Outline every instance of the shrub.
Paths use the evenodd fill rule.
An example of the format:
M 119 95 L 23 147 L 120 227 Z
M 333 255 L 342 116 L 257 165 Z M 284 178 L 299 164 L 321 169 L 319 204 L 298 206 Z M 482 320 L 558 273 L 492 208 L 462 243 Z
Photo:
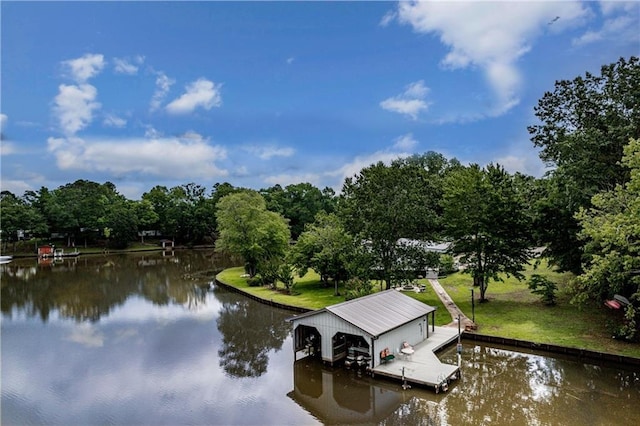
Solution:
M 257 287 L 262 285 L 262 278 L 258 275 L 256 275 L 256 276 L 248 278 L 247 281 L 248 285 L 252 287 Z
M 448 275 L 452 273 L 457 272 L 458 269 L 455 264 L 455 260 L 453 256 L 448 254 L 442 254 L 439 259 L 439 275 Z
M 542 301 L 545 305 L 552 306 L 556 304 L 556 295 L 557 287 L 555 283 L 543 276 L 538 274 L 533 274 L 528 284 L 529 289 L 531 289 L 532 293 L 540 296 Z
M 367 280 L 366 281 L 358 278 L 351 278 L 345 282 L 345 300 L 350 300 L 367 295 L 372 293 L 373 286 L 371 282 Z

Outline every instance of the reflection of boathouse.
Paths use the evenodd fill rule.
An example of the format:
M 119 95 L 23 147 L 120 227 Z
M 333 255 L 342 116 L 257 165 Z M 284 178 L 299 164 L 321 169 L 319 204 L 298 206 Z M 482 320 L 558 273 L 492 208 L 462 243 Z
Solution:
M 294 389 L 287 395 L 302 407 L 320 420 L 324 424 L 378 424 L 390 416 L 403 402 L 403 394 L 385 382 L 374 381 L 366 376 L 358 377 L 352 372 L 340 369 L 330 370 L 324 368 L 316 362 L 303 359 L 294 363 Z
M 294 349 L 296 353 L 305 350 L 307 354 L 318 353 L 323 361 L 333 364 L 347 357 L 349 348 L 365 349 L 371 357 L 369 369 L 381 363 L 381 352 L 387 348 L 391 354 L 398 354 L 403 342 L 417 344 L 429 338 L 429 322 L 433 326 L 436 309 L 394 290 L 388 290 L 299 315 L 290 319 L 293 324 L 294 334 Z

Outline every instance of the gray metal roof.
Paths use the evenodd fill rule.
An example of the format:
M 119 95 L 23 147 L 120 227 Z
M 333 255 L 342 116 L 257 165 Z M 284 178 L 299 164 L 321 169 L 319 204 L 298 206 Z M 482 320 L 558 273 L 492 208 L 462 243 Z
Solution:
M 427 315 L 437 309 L 394 290 L 387 290 L 327 307 L 323 309 L 303 314 L 298 317 L 307 317 L 322 312 L 328 311 L 359 328 L 374 337 L 396 328 L 415 319 Z M 295 321 L 295 317 L 290 320 Z

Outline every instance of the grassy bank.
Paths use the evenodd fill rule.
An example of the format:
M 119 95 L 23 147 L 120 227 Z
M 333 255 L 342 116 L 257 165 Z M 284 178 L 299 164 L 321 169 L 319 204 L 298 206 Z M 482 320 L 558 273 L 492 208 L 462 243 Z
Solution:
M 524 281 L 520 282 L 513 278 L 505 278 L 505 282 L 493 282 L 489 284 L 486 303 L 478 303 L 479 289 L 475 291 L 474 313 L 479 333 L 489 335 L 585 349 L 640 358 L 640 344 L 630 344 L 612 339 L 606 324 L 613 319 L 611 311 L 601 306 L 579 307 L 571 304 L 568 288 L 571 275 L 554 272 L 544 263 L 536 270 L 531 264 L 524 273 L 527 278 L 536 273 L 552 279 L 558 286 L 558 301 L 556 306 L 544 306 L 537 295 L 532 294 Z M 218 279 L 263 299 L 293 306 L 317 309 L 344 301 L 344 287 L 339 287 L 340 296 L 334 296 L 334 287 L 323 287 L 317 274 L 309 273 L 296 281 L 294 294 L 290 295 L 282 291 L 264 287 L 250 287 L 242 276 L 244 272 L 242 267 L 227 269 L 218 275 Z M 438 280 L 459 307 L 471 318 L 472 312 L 470 275 L 457 273 Z M 451 323 L 451 316 L 428 284 L 425 293 L 404 293 L 436 308 L 436 326 Z M 378 291 L 383 287 L 377 282 L 373 290 Z
M 570 303 L 569 283 L 572 275 L 553 272 L 545 263 L 536 270 L 530 265 L 525 272 L 527 278 L 536 273 L 546 276 L 558 284 L 557 301 L 556 306 L 545 306 L 537 295 L 532 294 L 524 281 L 520 282 L 513 278 L 505 278 L 504 282 L 490 283 L 487 292 L 488 303 L 478 303 L 479 289 L 475 291 L 476 302 L 474 311 L 479 333 L 489 335 L 585 349 L 640 358 L 640 344 L 632 344 L 612 339 L 607 324 L 614 319 L 613 314 L 619 314 L 599 305 L 577 306 Z M 458 273 L 439 280 L 442 285 L 459 307 L 470 317 L 472 316 L 471 291 L 471 281 L 470 276 Z
M 311 271 L 301 278 L 297 278 L 293 294 L 289 294 L 279 289 L 274 290 L 268 287 L 252 287 L 247 284 L 247 279 L 242 277 L 245 270 L 241 267 L 226 269 L 217 275 L 217 279 L 255 296 L 283 304 L 311 309 L 320 309 L 330 305 L 340 303 L 345 301 L 343 284 L 338 287 L 339 296 L 334 296 L 335 288 L 331 286 L 327 287 L 323 285 L 318 274 Z M 444 325 L 451 322 L 451 317 L 431 287 L 427 286 L 427 290 L 423 293 L 406 293 L 419 300 L 437 308 L 436 319 L 436 325 Z M 377 282 L 374 286 L 374 291 L 379 291 L 384 288 Z

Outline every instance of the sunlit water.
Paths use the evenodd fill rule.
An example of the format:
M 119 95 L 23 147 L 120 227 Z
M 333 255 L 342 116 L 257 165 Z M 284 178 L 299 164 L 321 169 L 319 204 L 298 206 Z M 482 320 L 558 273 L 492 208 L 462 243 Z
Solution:
M 311 359 L 294 362 L 290 325 L 285 319 L 293 313 L 268 307 L 210 285 L 214 271 L 225 264 L 206 251 L 188 251 L 165 257 L 161 253 L 69 259 L 55 265 L 38 265 L 34 259 L 16 261 L 0 266 L 2 319 L 2 424 L 121 425 L 145 424 L 278 425 L 344 424 L 477 425 L 633 425 L 640 419 L 640 373 L 630 368 L 596 366 L 532 353 L 528 354 L 465 342 L 461 378 L 444 394 L 418 388 L 403 390 L 398 382 L 374 379 L 339 367 L 331 368 Z M 456 362 L 455 346 L 440 355 L 448 362 Z

